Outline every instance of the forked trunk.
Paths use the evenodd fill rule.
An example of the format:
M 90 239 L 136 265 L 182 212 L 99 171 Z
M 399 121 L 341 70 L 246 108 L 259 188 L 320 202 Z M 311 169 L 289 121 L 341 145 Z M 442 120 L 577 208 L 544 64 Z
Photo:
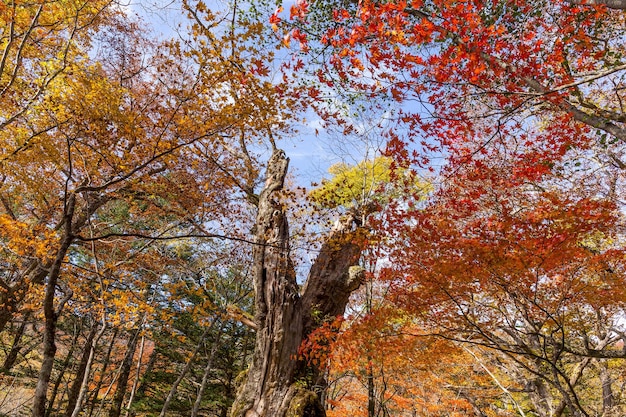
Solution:
M 296 276 L 290 256 L 288 224 L 280 196 L 288 166 L 288 160 L 282 151 L 275 149 L 268 163 L 265 186 L 258 197 L 255 244 L 253 255 L 254 267 L 256 342 L 252 362 L 249 368 L 246 380 L 241 387 L 231 410 L 231 417 L 324 417 L 325 412 L 317 394 L 310 389 L 318 372 L 296 359 L 299 347 L 305 337 L 319 326 L 325 318 L 332 318 L 343 313 L 351 292 L 358 288 L 361 276 L 350 267 L 358 262 L 361 250 L 357 240 L 361 230 L 353 228 L 353 218 L 347 219 L 326 240 L 312 268 L 305 287 L 301 294 L 296 283 Z

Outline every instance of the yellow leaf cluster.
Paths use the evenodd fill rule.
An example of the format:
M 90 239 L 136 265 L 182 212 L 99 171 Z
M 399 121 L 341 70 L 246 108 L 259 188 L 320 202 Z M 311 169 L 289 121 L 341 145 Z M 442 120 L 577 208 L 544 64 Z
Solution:
M 321 185 L 309 193 L 309 199 L 323 207 L 330 208 L 342 207 L 347 208 L 364 206 L 370 202 L 377 202 L 383 204 L 389 201 L 398 194 L 400 189 L 408 187 L 414 190 L 419 190 L 421 194 L 425 194 L 430 188 L 426 182 L 416 177 L 407 169 L 396 167 L 391 157 L 381 156 L 370 160 L 366 160 L 352 166 L 345 163 L 339 163 L 329 167 L 329 172 L 333 177 L 329 180 L 323 180 Z

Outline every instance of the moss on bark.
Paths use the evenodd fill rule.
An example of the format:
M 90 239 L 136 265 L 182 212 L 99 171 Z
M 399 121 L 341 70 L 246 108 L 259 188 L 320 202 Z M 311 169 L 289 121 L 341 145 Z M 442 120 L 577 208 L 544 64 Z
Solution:
M 296 387 L 294 395 L 290 402 L 288 411 L 285 417 L 326 417 L 326 414 L 322 406 L 317 394 L 303 387 Z

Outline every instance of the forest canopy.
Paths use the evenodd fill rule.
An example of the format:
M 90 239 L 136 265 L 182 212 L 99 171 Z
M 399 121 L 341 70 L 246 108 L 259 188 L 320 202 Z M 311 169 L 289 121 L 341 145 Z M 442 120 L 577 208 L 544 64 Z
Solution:
M 233 2 L 174 1 L 167 4 L 102 0 L 8 0 L 0 7 L 0 416 L 228 416 L 232 417 L 457 416 L 622 417 L 626 412 L 624 392 L 626 369 L 624 194 L 626 159 L 626 1 L 622 0 L 476 0 Z M 312 160 L 324 148 L 334 160 L 309 183 L 299 173 L 294 144 Z

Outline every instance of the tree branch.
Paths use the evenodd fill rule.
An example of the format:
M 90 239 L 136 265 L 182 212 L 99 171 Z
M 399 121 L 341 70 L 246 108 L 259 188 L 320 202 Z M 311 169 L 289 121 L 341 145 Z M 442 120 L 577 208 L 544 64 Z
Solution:
M 592 6 L 603 5 L 610 9 L 621 10 L 626 10 L 626 0 L 566 0 L 568 3 L 578 5 L 588 6 Z
M 518 75 L 524 73 L 518 67 L 501 59 L 489 54 L 482 50 L 474 46 L 467 45 L 459 35 L 445 28 L 431 20 L 431 16 L 421 10 L 408 8 L 405 12 L 413 16 L 421 18 L 428 21 L 438 29 L 442 34 L 450 36 L 455 45 L 465 48 L 469 52 L 476 54 L 490 66 L 499 68 L 514 77 L 518 77 L 525 85 L 540 96 L 547 96 L 568 87 L 564 86 L 559 87 L 554 91 L 548 88 L 536 79 L 529 76 Z M 575 120 L 606 132 L 614 136 L 624 142 L 626 142 L 626 129 L 623 128 L 608 120 L 597 115 L 587 113 L 578 108 L 565 98 L 562 98 L 554 104 L 560 109 L 570 114 Z M 625 69 L 623 65 L 616 67 L 616 71 Z M 626 0 L 614 0 L 618 1 L 626 3 Z M 607 72 L 607 75 L 612 72 Z

